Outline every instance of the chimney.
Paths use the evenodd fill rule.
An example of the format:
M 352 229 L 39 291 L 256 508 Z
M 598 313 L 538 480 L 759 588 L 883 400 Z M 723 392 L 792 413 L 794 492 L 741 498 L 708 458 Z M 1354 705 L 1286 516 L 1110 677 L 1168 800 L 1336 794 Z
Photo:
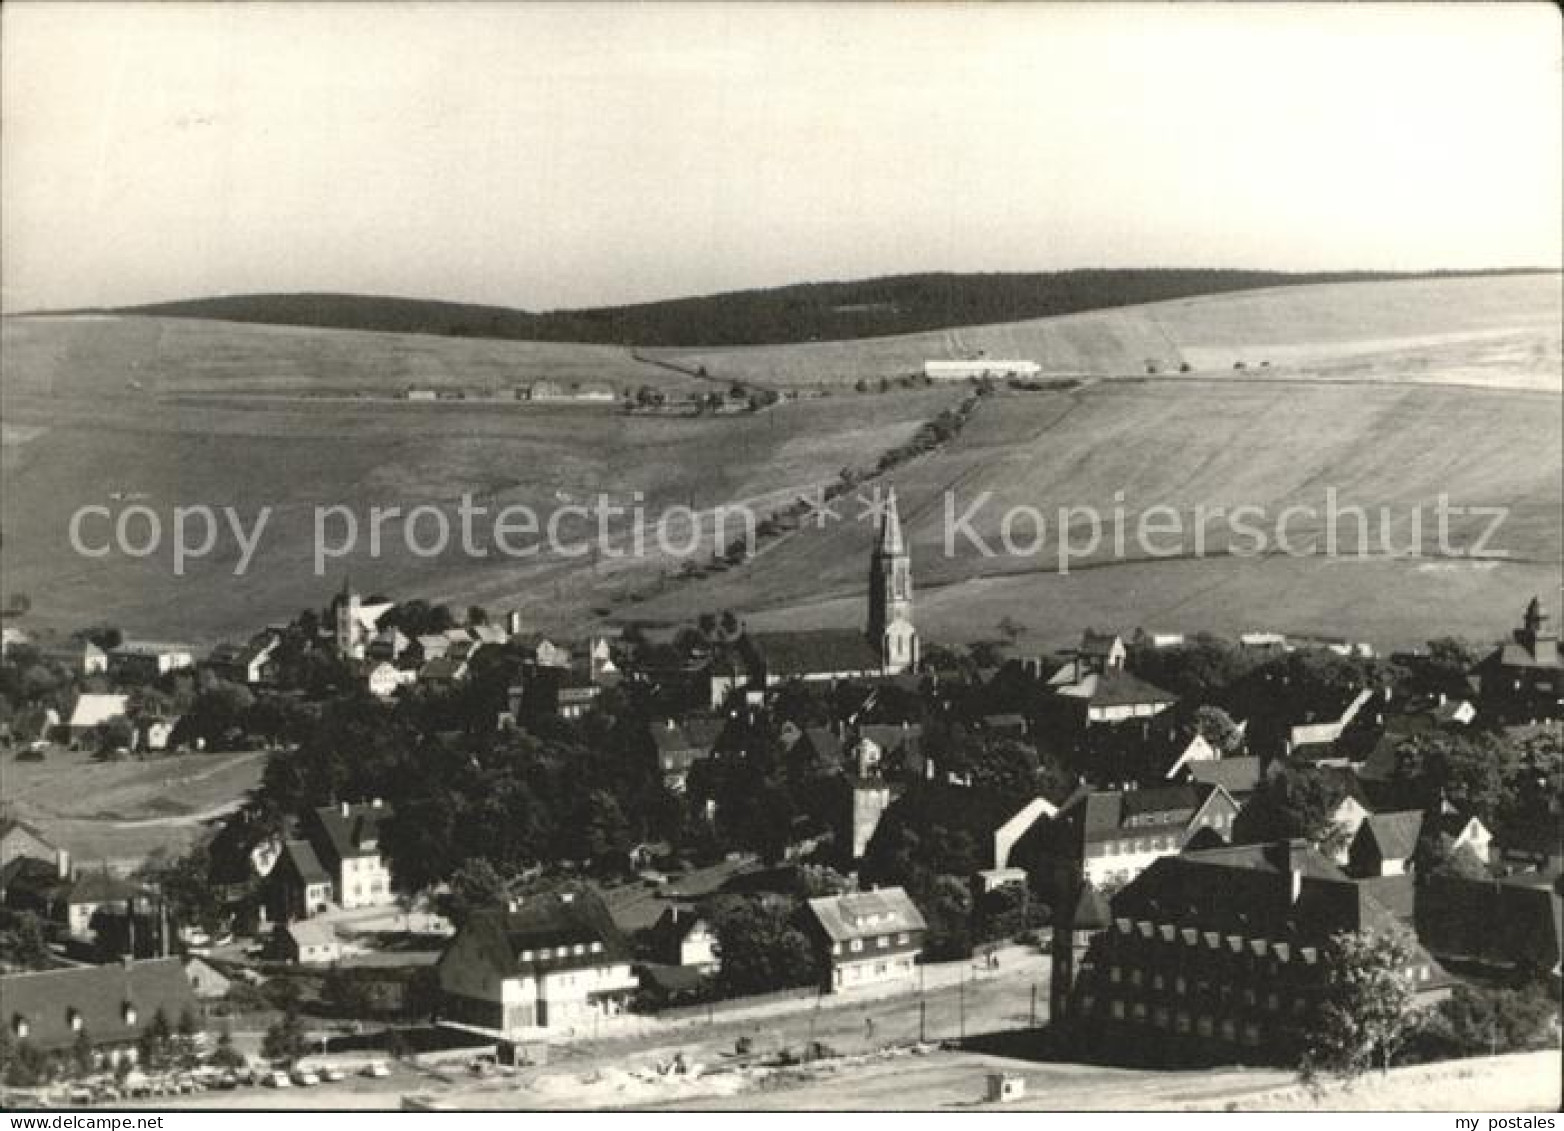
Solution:
M 69 879 L 72 872 L 71 860 L 69 852 L 62 848 L 57 850 L 56 859 L 58 878 L 63 879 Z
M 345 818 L 350 816 L 350 803 L 346 801 L 342 801 L 340 804 L 340 815 Z

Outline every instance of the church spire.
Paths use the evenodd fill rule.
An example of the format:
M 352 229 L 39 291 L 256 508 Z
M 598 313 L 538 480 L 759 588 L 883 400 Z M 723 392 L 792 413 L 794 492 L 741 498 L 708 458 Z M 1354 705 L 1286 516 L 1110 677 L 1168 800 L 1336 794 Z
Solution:
M 877 550 L 883 556 L 900 556 L 906 552 L 903 540 L 896 499 L 895 489 L 893 485 L 889 490 L 881 519 L 880 535 Z
M 882 657 L 882 670 L 887 674 L 896 674 L 915 668 L 918 657 L 917 635 L 912 623 L 912 588 L 911 565 L 901 527 L 893 486 L 880 510 L 880 526 L 871 556 L 869 576 L 868 638 Z

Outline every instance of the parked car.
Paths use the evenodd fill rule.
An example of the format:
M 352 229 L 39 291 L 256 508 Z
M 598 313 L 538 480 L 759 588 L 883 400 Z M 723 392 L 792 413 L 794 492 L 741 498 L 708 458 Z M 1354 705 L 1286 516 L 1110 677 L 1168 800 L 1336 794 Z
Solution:
M 287 1073 L 280 1071 L 273 1071 L 266 1074 L 262 1081 L 264 1086 L 274 1088 L 282 1088 L 291 1086 L 291 1081 Z
M 310 1070 L 295 1067 L 291 1077 L 293 1084 L 302 1087 L 313 1087 L 319 1084 L 320 1080 L 316 1073 Z
M 342 1069 L 334 1066 L 326 1066 L 319 1070 L 318 1075 L 322 1081 L 335 1083 L 343 1081 L 347 1076 Z
M 390 1076 L 391 1072 L 389 1066 L 381 1061 L 376 1061 L 368 1064 L 361 1070 L 361 1074 L 367 1077 L 374 1078 L 386 1078 Z

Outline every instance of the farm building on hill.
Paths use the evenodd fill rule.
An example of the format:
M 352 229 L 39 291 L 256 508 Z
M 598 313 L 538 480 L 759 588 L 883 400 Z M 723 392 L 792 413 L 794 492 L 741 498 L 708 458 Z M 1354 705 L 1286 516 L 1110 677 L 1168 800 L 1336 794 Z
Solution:
M 1013 377 L 1035 377 L 1041 372 L 1040 364 L 1027 360 L 1006 360 L 978 358 L 977 359 L 949 361 L 929 360 L 924 362 L 924 376 L 932 380 L 972 380 L 985 378 L 1002 379 Z

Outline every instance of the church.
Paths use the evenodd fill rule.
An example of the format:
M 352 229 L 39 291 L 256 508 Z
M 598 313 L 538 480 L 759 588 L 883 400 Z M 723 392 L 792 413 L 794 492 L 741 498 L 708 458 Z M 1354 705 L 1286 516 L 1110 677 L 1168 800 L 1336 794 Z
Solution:
M 835 629 L 760 632 L 746 631 L 733 647 L 714 659 L 711 675 L 711 706 L 720 709 L 734 691 L 742 689 L 752 697 L 762 696 L 766 690 L 792 680 L 823 682 L 899 675 L 917 670 L 920 643 L 912 617 L 913 589 L 910 557 L 902 530 L 893 487 L 882 510 L 870 559 L 867 621 L 863 630 Z

